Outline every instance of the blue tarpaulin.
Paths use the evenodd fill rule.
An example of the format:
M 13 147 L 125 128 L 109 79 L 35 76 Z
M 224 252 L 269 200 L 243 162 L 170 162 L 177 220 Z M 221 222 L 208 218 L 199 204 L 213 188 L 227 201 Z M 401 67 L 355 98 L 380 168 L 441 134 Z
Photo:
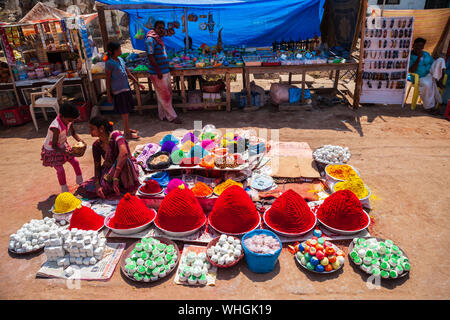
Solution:
M 323 7 L 325 0 L 222 0 L 215 1 L 209 0 L 195 0 L 191 1 L 173 0 L 160 1 L 136 0 L 100 0 L 100 2 L 110 5 L 131 5 L 142 4 L 169 7 L 162 9 L 123 9 L 131 17 L 129 26 L 133 47 L 140 50 L 145 50 L 144 40 L 135 40 L 134 35 L 141 29 L 145 34 L 148 30 L 148 20 L 153 23 L 157 20 L 163 20 L 167 23 L 176 21 L 180 22 L 180 28 L 175 29 L 175 36 L 163 38 L 168 48 L 180 49 L 184 47 L 185 33 L 182 32 L 182 17 L 187 7 L 187 14 L 197 15 L 198 21 L 188 21 L 188 34 L 192 38 L 194 49 L 204 43 L 214 46 L 217 42 L 218 32 L 222 27 L 222 40 L 224 45 L 253 47 L 264 46 L 271 46 L 274 41 L 289 40 L 299 40 L 312 39 L 315 35 L 320 36 L 320 24 L 323 13 Z M 210 13 L 214 24 L 212 33 L 208 28 L 201 30 L 201 23 L 208 23 Z

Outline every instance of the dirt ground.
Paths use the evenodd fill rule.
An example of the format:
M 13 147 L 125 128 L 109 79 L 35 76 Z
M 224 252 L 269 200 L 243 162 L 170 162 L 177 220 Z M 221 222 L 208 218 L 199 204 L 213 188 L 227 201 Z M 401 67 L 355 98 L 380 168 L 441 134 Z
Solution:
M 369 289 L 362 274 L 358 273 L 347 260 L 343 270 L 331 276 L 318 276 L 299 269 L 290 253 L 284 248 L 273 272 L 261 275 L 250 272 L 243 261 L 230 270 L 219 270 L 215 287 L 193 288 L 173 284 L 174 273 L 164 281 L 151 285 L 143 286 L 128 282 L 121 274 L 118 266 L 110 280 L 105 282 L 82 282 L 80 289 L 68 289 L 64 280 L 36 279 L 35 274 L 45 259 L 44 254 L 21 258 L 14 258 L 8 254 L 7 247 L 10 235 L 32 218 L 39 219 L 46 215 L 59 191 L 56 175 L 53 169 L 43 167 L 40 160 L 40 151 L 48 124 L 43 119 L 39 120 L 40 130 L 36 133 L 32 123 L 19 127 L 0 130 L 0 174 L 2 178 L 0 206 L 0 299 L 7 299 L 356 299 L 450 299 L 450 272 L 445 263 L 448 259 L 450 244 L 448 235 L 450 219 L 450 201 L 447 184 L 450 179 L 450 129 L 448 121 L 427 114 L 420 110 L 411 111 L 407 108 L 380 106 L 365 107 L 355 112 L 344 106 L 324 107 L 295 112 L 279 112 L 273 107 L 267 107 L 255 112 L 247 113 L 237 110 L 230 113 L 209 111 L 183 113 L 184 128 L 193 130 L 193 120 L 200 120 L 205 124 L 210 123 L 221 129 L 230 128 L 277 129 L 281 141 L 307 141 L 313 149 L 327 143 L 348 146 L 352 153 L 351 164 L 356 167 L 377 198 L 373 203 L 374 235 L 392 239 L 406 251 L 412 263 L 410 276 L 398 281 L 384 283 L 377 289 Z M 131 117 L 132 126 L 139 130 L 143 138 L 138 142 L 131 142 L 132 151 L 137 144 L 157 141 L 177 126 L 157 119 L 156 112 L 149 112 L 142 116 L 136 114 Z M 80 159 L 85 179 L 93 175 L 92 159 L 88 149 L 87 156 Z M 90 145 L 95 140 L 89 136 L 86 124 L 77 124 L 76 128 Z M 75 178 L 71 166 L 65 166 L 69 184 L 74 184 Z M 350 242 L 346 241 L 339 244 L 345 250 Z M 113 121 L 119 121 L 118 116 L 112 116 Z

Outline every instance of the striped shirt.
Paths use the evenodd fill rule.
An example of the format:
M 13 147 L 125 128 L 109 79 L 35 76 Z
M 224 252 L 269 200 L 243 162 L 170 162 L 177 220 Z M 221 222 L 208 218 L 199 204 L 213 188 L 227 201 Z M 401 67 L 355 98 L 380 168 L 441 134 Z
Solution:
M 170 72 L 169 67 L 169 60 L 166 51 L 165 46 L 158 43 L 155 39 L 151 37 L 147 37 L 146 40 L 147 53 L 150 55 L 153 55 L 156 62 L 157 63 L 162 74 L 168 73 Z M 151 74 L 158 74 L 153 66 L 149 64 L 148 66 L 150 75 Z

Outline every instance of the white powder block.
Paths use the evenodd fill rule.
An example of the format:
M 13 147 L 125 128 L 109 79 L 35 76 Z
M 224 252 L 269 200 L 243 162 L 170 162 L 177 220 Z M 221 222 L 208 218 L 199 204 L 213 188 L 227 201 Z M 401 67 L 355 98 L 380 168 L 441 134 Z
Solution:
M 72 253 L 79 253 L 80 252 L 78 247 L 77 246 L 73 246 L 71 247 L 70 248 Z
M 76 260 L 76 264 L 79 265 L 83 264 L 83 258 L 81 257 L 77 257 Z
M 85 251 L 81 252 L 80 253 L 80 257 L 86 258 L 87 256 L 87 255 Z
M 15 242 L 14 241 L 10 241 L 8 246 L 9 250 L 13 250 L 15 247 Z
M 91 258 L 87 257 L 83 259 L 83 265 L 89 265 L 90 263 L 90 259 Z
M 49 233 L 50 240 L 51 239 L 56 239 L 58 235 L 57 234 L 57 233 L 53 231 Z
M 229 244 L 233 244 L 235 239 L 233 238 L 235 237 L 229 236 L 227 237 L 227 241 Z
M 95 255 L 94 257 L 99 261 L 103 258 L 102 257 L 101 255 Z
M 64 258 L 60 257 L 57 259 L 57 265 L 59 266 L 63 266 L 64 264 Z
M 71 262 L 70 263 L 70 258 L 65 257 L 64 259 L 63 257 L 64 261 L 64 266 L 69 266 Z
M 94 255 L 95 255 L 99 256 L 103 254 L 103 250 L 102 248 L 98 248 L 94 250 Z
M 92 239 L 88 236 L 85 236 L 83 239 L 84 244 L 86 245 L 90 244 Z
M 82 240 L 78 240 L 76 241 L 76 245 L 78 248 L 82 248 L 84 244 Z
M 69 266 L 70 267 L 67 267 L 64 271 L 66 277 L 69 277 L 73 275 L 74 274 L 74 270 L 73 268 Z
M 41 247 L 37 244 L 33 246 L 32 250 L 37 250 L 41 248 Z
M 75 264 L 76 260 L 76 257 L 75 257 L 71 255 L 69 259 L 70 263 L 71 264 Z
M 78 229 L 76 228 L 73 228 L 70 230 L 72 237 L 74 234 L 75 236 L 78 231 Z
M 97 263 L 97 259 L 95 257 L 91 257 L 89 261 L 90 265 L 93 265 Z

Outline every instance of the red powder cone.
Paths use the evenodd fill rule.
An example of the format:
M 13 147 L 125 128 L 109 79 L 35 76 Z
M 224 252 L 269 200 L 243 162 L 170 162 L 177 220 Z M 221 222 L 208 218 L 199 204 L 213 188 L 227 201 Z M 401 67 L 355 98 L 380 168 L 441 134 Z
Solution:
M 110 226 L 117 229 L 126 229 L 135 228 L 143 225 L 153 220 L 155 216 L 154 211 L 149 209 L 140 199 L 128 193 L 120 200 L 114 215 L 110 221 Z
M 211 225 L 216 229 L 225 233 L 231 233 L 235 234 L 248 232 L 256 227 L 260 221 L 260 217 L 253 202 L 247 193 L 240 187 L 235 185 L 226 189 L 219 197 L 216 201 L 209 217 Z
M 354 193 L 348 190 L 340 190 L 326 198 L 322 205 L 319 208 L 317 212 L 317 217 L 325 224 L 335 229 L 349 231 L 359 230 L 367 225 L 369 221 L 367 216 L 363 210 L 361 203 Z
M 271 207 L 267 212 L 265 216 L 265 222 L 273 229 L 286 233 L 302 233 L 312 228 L 315 222 L 315 216 L 306 202 L 303 197 L 291 189 L 289 189 L 278 198 L 274 202 Z
M 145 183 L 145 185 L 140 189 L 145 193 L 151 194 L 154 193 L 158 193 L 162 191 L 162 189 L 158 182 L 157 181 L 152 179 L 148 179 Z
M 84 230 L 97 230 L 103 226 L 104 222 L 104 217 L 97 214 L 89 207 L 81 206 L 81 208 L 75 209 L 71 217 L 69 228 L 70 231 L 73 228 Z
M 202 208 L 192 191 L 187 188 L 182 189 L 178 188 L 175 188 L 165 197 L 160 206 L 155 220 L 155 224 L 165 230 L 173 232 L 184 232 L 193 230 L 198 228 L 204 224 L 206 220 L 206 217 Z

